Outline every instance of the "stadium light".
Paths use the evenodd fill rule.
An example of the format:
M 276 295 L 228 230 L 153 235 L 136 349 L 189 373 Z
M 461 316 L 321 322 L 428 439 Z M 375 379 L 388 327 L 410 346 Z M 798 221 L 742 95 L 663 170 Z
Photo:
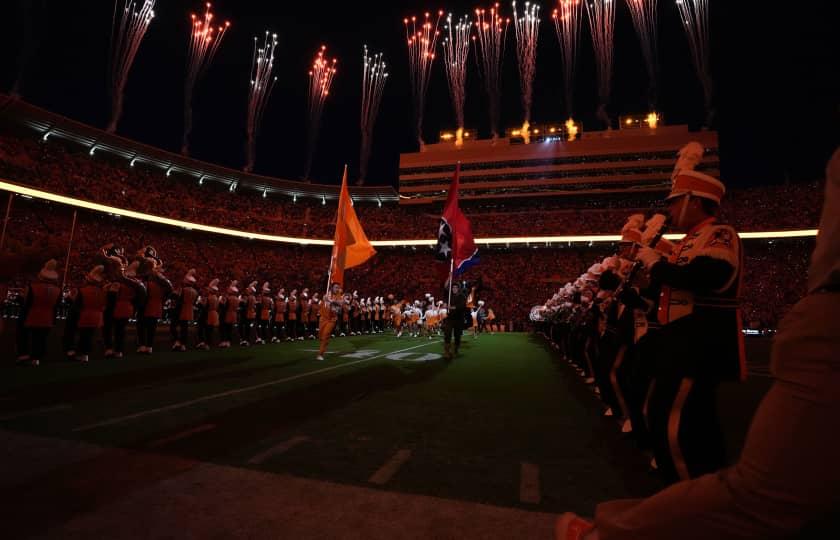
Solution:
M 193 229 L 199 231 L 236 237 L 300 245 L 316 245 L 331 246 L 334 241 L 325 239 L 300 238 L 249 232 L 221 227 L 188 222 L 87 201 L 23 186 L 0 180 L 0 190 L 17 194 L 26 197 L 41 199 L 77 208 L 171 226 Z M 567 235 L 560 236 L 504 237 L 476 238 L 476 243 L 488 245 L 500 245 L 540 243 L 581 243 L 618 243 L 621 239 L 621 235 Z M 738 233 L 742 239 L 783 239 L 817 237 L 817 228 L 780 231 L 746 232 Z M 404 239 L 402 240 L 375 240 L 371 242 L 373 246 L 384 247 L 409 246 L 434 246 L 438 239 Z M 668 234 L 664 237 L 670 240 L 680 240 L 683 235 L 677 234 Z M 236 188 L 236 183 L 231 183 L 231 192 Z M 322 196 L 322 205 L 326 198 Z
M 134 167 L 136 162 L 138 158 L 136 157 L 135 157 L 131 159 L 129 164 L 132 168 Z
M 201 175 L 198 183 L 200 186 L 203 185 L 204 180 L 206 176 L 207 175 Z
M 52 131 L 51 130 L 47 130 L 44 134 L 42 138 L 42 139 L 45 143 L 48 139 L 48 138 L 52 133 Z
M 171 166 L 167 168 L 165 176 L 168 178 L 171 174 L 173 169 L 173 166 Z
M 93 145 L 92 145 L 89 151 L 89 155 L 92 156 L 94 155 L 95 151 L 97 148 L 96 144 L 95 144 Z

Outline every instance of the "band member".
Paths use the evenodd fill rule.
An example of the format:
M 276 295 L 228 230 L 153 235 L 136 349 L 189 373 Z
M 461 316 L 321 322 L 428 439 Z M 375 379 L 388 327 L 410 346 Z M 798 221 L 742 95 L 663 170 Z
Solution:
M 353 336 L 357 334 L 359 328 L 360 308 L 358 292 L 354 290 L 352 295 L 350 298 L 348 316 L 348 326 L 347 330 L 349 335 Z
M 287 305 L 287 319 L 286 323 L 287 331 L 287 341 L 294 341 L 298 339 L 298 324 L 300 308 L 297 296 L 297 289 L 291 291 L 289 297 Z
M 142 317 L 137 317 L 140 322 L 139 337 L 140 346 L 137 351 L 144 354 L 152 354 L 158 321 L 162 317 L 164 300 L 171 292 L 173 288 L 171 282 L 162 274 L 162 262 L 153 247 L 148 246 L 139 253 L 141 257 L 139 270 L 144 278 L 147 292 L 146 301 L 142 311 Z
M 92 349 L 93 338 L 96 330 L 102 327 L 105 304 L 105 292 L 102 286 L 105 279 L 104 265 L 97 265 L 86 275 L 85 284 L 78 289 L 73 307 L 79 312 L 78 323 L 79 343 L 78 345 L 76 359 L 83 363 L 87 363 Z
M 320 342 L 319 353 L 315 360 L 323 361 L 326 350 L 340 313 L 342 313 L 344 301 L 340 283 L 333 283 L 321 302 L 321 311 L 319 325 L 319 334 Z
M 207 286 L 204 290 L 199 300 L 201 311 L 198 321 L 199 343 L 196 348 L 200 350 L 209 350 L 213 340 L 213 333 L 220 323 L 219 306 L 220 302 L 218 284 L 220 279 L 214 278 Z
M 30 283 L 25 293 L 23 309 L 19 319 L 24 331 L 18 334 L 22 338 L 18 344 L 18 363 L 28 362 L 31 366 L 38 366 L 46 355 L 49 333 L 54 324 L 56 308 L 61 299 L 61 290 L 58 285 L 57 260 L 48 260 L 38 274 L 37 279 Z
M 194 319 L 194 309 L 198 294 L 194 286 L 196 283 L 196 269 L 190 269 L 184 277 L 182 282 L 182 286 L 176 300 L 173 319 L 177 320 L 178 336 L 172 347 L 172 351 L 183 352 L 187 350 L 189 325 Z
M 218 346 L 221 348 L 230 348 L 233 338 L 233 329 L 237 324 L 239 313 L 240 303 L 241 301 L 238 286 L 238 280 L 232 280 L 229 285 L 224 297 L 219 300 L 223 311 L 221 314 L 221 341 Z
M 261 288 L 261 290 L 258 335 L 256 341 L 257 344 L 264 344 L 270 339 L 269 335 L 270 331 L 271 316 L 271 312 L 273 305 L 273 301 L 270 295 L 270 286 L 268 282 L 264 282 Z
M 129 320 L 135 316 L 139 307 L 145 304 L 147 292 L 146 286 L 138 277 L 138 272 L 142 263 L 138 260 L 134 260 L 121 274 L 117 274 L 113 282 L 118 284 L 117 296 L 112 314 L 113 320 L 114 343 L 113 358 L 122 358 L 125 351 L 125 335 Z
M 320 302 L 318 293 L 314 293 L 309 306 L 309 320 L 308 339 L 315 339 L 318 334 L 320 311 Z
M 120 286 L 119 279 L 108 279 L 104 287 L 106 295 L 106 304 L 103 316 L 103 326 L 102 331 L 105 348 L 104 358 L 110 358 L 115 356 L 114 346 L 115 330 L 114 311 Z M 121 276 L 128 263 L 123 249 L 109 243 L 102 247 L 96 261 L 97 264 L 103 264 L 106 276 Z
M 67 360 L 75 360 L 76 350 L 75 352 L 76 339 L 76 335 L 78 328 L 78 313 L 72 307 L 75 295 L 75 289 L 66 286 L 62 292 L 62 304 L 69 307 L 65 321 L 62 339 L 62 349 Z
M 683 480 L 718 470 L 725 465 L 725 448 L 718 417 L 715 397 L 718 384 L 725 379 L 744 379 L 743 338 L 738 298 L 741 285 L 743 252 L 739 236 L 732 227 L 718 222 L 716 217 L 725 188 L 720 181 L 708 175 L 684 168 L 677 172 L 667 199 L 673 225 L 687 233 L 674 247 L 672 254 L 666 260 L 656 249 L 644 247 L 638 250 L 637 258 L 648 269 L 651 280 L 661 286 L 657 318 L 662 326 L 649 358 L 654 370 L 654 390 L 649 400 L 651 426 L 657 463 L 667 481 Z
M 352 298 L 350 294 L 346 294 L 343 298 L 343 302 L 341 308 L 341 319 L 339 327 L 340 327 L 340 337 L 345 337 L 350 330 L 349 328 L 350 322 L 350 313 Z
M 370 333 L 368 324 L 370 319 L 370 314 L 368 306 L 368 302 L 363 297 L 359 302 L 360 315 L 359 319 L 360 323 L 359 330 L 359 334 L 365 333 L 368 334 Z
M 284 339 L 285 329 L 285 323 L 287 308 L 287 304 L 283 287 L 278 292 L 274 300 L 274 313 L 273 330 L 272 343 L 276 343 Z
M 370 331 L 371 335 L 372 334 L 378 333 L 378 329 L 381 319 L 380 308 L 378 298 L 380 297 L 373 297 L 373 298 L 369 307 Z
M 300 315 L 298 328 L 299 332 L 299 340 L 302 340 L 308 337 L 307 332 L 309 324 L 309 319 L 310 307 L 309 305 L 310 301 L 308 288 L 304 288 L 301 292 L 299 299 L 299 311 Z
M 257 310 L 257 302 L 256 291 L 257 281 L 252 281 L 248 286 L 246 290 L 246 295 L 240 306 L 241 314 L 239 322 L 239 332 L 240 346 L 250 346 L 250 340 L 251 330 L 256 320 Z

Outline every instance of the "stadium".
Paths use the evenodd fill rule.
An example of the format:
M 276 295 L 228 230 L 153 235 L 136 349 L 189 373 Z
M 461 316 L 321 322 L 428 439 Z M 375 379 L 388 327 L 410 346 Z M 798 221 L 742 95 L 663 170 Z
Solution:
M 828 538 L 838 530 L 833 438 L 816 422 L 838 411 L 836 300 L 838 167 L 836 125 L 791 123 L 785 139 L 759 125 L 751 126 L 754 143 L 743 140 L 750 105 L 735 115 L 736 85 L 711 79 L 738 69 L 720 51 L 736 42 L 704 0 L 558 2 L 554 5 L 453 6 L 453 14 L 392 8 L 397 38 L 361 39 L 382 23 L 339 11 L 312 27 L 302 6 L 285 13 L 203 4 L 166 5 L 116 1 L 113 13 L 67 13 L 21 2 L 13 12 L 23 31 L 0 101 L 0 344 L 0 434 L 6 448 L 2 481 L 10 538 L 558 538 Z M 108 43 L 107 97 L 62 95 L 59 74 L 35 69 L 57 37 L 34 38 L 32 24 L 64 18 L 103 36 L 96 44 L 68 44 L 79 57 Z M 103 65 L 64 58 L 73 85 Z M 235 121 L 223 110 L 232 93 L 240 102 Z M 179 82 L 165 99 L 159 82 L 175 75 Z M 795 155 L 781 173 L 771 153 Z M 306 55 L 302 78 L 288 53 Z M 165 59 L 176 40 L 186 57 Z M 302 51 L 314 33 L 327 44 Z M 796 134 L 805 130 L 811 139 L 805 152 Z M 225 79 L 244 70 L 247 85 Z M 711 68 L 710 49 L 723 67 Z M 815 96 L 826 86 L 811 80 Z

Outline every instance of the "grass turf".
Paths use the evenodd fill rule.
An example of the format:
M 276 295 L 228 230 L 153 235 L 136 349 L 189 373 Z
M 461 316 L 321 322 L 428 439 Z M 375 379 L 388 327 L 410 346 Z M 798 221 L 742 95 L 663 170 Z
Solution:
M 661 487 L 656 479 L 645 472 L 647 461 L 618 431 L 614 422 L 600 417 L 601 405 L 579 378 L 539 337 L 526 334 L 497 334 L 465 339 L 460 356 L 450 365 L 430 354 L 443 352 L 439 341 L 378 336 L 351 337 L 334 340 L 326 362 L 314 362 L 316 343 L 309 341 L 205 352 L 157 353 L 151 357 L 131 355 L 121 360 L 94 360 L 90 364 L 48 363 L 37 369 L 4 367 L 0 390 L 0 428 L 128 448 L 145 449 L 194 459 L 367 486 L 369 477 L 399 450 L 411 449 L 411 457 L 382 489 L 553 511 L 572 510 L 590 514 L 595 502 L 610 498 L 645 495 Z M 539 466 L 541 502 L 536 505 L 519 502 L 520 463 L 525 462 Z M 767 385 L 760 381 L 748 392 L 731 389 L 727 403 L 748 418 Z M 296 437 L 307 437 L 304 441 L 255 465 L 251 458 Z M 737 446 L 743 434 L 743 421 L 726 426 Z M 394 351 L 404 351 L 403 359 L 387 358 Z

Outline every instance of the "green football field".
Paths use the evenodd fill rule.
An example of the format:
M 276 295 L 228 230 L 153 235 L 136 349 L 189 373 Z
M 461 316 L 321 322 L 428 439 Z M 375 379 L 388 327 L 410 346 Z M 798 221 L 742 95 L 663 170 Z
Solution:
M 0 427 L 3 431 L 187 459 L 196 461 L 392 491 L 547 512 L 571 510 L 590 515 L 597 500 L 650 494 L 661 487 L 657 478 L 647 472 L 647 459 L 619 430 L 614 420 L 601 417 L 602 405 L 576 372 L 535 334 L 484 334 L 476 340 L 466 336 L 459 356 L 450 365 L 441 360 L 441 340 L 385 336 L 350 337 L 333 340 L 325 362 L 315 361 L 317 342 L 309 341 L 188 353 L 159 352 L 150 357 L 132 355 L 120 360 L 92 360 L 89 364 L 47 363 L 38 368 L 3 366 L 0 384 Z M 758 376 L 749 383 L 722 389 L 722 406 L 729 409 L 727 430 L 735 453 L 749 418 L 769 380 Z M 108 477 L 96 480 L 107 487 Z

